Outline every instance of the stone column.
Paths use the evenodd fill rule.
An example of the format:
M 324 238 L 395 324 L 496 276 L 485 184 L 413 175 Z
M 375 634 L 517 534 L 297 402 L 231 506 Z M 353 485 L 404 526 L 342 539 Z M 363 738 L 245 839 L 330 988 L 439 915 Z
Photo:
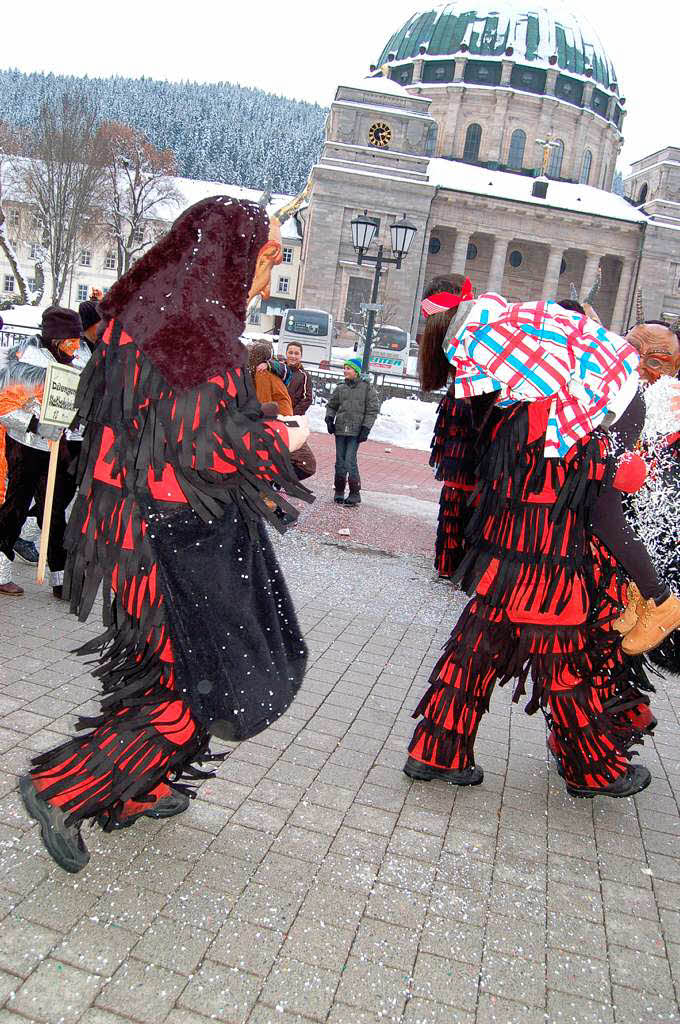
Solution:
M 471 235 L 470 232 L 464 229 L 459 229 L 457 232 L 454 247 L 452 266 L 452 273 L 465 274 L 467 255 L 467 251 Z
M 504 272 L 508 246 L 510 238 L 495 236 L 489 273 L 485 290 L 491 292 L 502 293 Z
M 602 254 L 592 253 L 588 253 L 586 256 L 580 291 L 581 299 L 590 289 L 595 281 L 599 265 L 602 258 Z
M 633 257 L 624 257 L 622 260 L 622 265 L 619 283 L 612 317 L 611 330 L 615 332 L 623 332 L 628 325 L 624 323 L 630 300 L 630 292 L 635 261 Z
M 558 290 L 561 264 L 563 257 L 563 251 L 562 247 L 550 246 L 546 266 L 541 294 L 542 300 L 551 299 L 556 299 Z

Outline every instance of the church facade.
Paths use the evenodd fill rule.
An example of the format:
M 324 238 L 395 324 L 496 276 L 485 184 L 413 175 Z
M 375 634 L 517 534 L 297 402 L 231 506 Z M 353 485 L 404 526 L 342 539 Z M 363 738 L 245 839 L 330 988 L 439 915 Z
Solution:
M 506 16 L 498 6 L 468 5 L 459 0 L 416 14 L 391 39 L 365 81 L 339 86 L 327 120 L 325 145 L 313 172 L 310 201 L 305 216 L 299 305 L 331 311 L 342 332 L 359 322 L 361 305 L 369 300 L 373 267 L 357 266 L 349 222 L 365 210 L 380 221 L 379 239 L 389 251 L 389 224 L 405 215 L 418 228 L 411 251 L 399 270 L 392 268 L 383 276 L 380 298 L 383 320 L 417 334 L 421 291 L 431 277 L 453 271 L 469 275 L 477 292 L 494 289 L 512 300 L 568 297 L 572 284 L 580 295 L 589 290 L 600 268 L 602 284 L 595 304 L 604 323 L 621 332 L 635 319 L 635 294 L 642 289 L 647 318 L 680 315 L 680 151 L 670 148 L 634 164 L 624 197 L 611 191 L 626 109 L 614 68 L 595 32 L 579 18 L 566 16 L 563 8 L 511 6 Z

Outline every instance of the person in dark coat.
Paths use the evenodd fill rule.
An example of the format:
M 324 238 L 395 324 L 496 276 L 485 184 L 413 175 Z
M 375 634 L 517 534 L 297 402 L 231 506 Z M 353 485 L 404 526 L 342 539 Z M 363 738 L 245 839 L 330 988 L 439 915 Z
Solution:
M 93 298 L 94 292 L 89 299 L 81 302 L 79 306 L 79 313 L 82 326 L 82 337 L 91 352 L 93 351 L 100 339 L 102 319 L 99 309 L 99 300 L 102 296 L 97 293 L 98 299 Z
M 344 363 L 345 380 L 335 388 L 328 402 L 325 420 L 328 432 L 335 435 L 336 451 L 334 490 L 334 502 L 352 507 L 360 503 L 361 482 L 358 464 L 358 446 L 367 440 L 380 409 L 380 400 L 376 389 L 366 380 L 361 378 L 361 361 L 355 356 Z M 345 499 L 345 488 L 348 482 L 349 494 Z
M 305 433 L 263 416 L 247 367 L 247 350 L 241 342 L 248 302 L 268 284 L 275 241 L 268 240 L 269 220 L 261 207 L 221 196 L 198 202 L 112 287 L 101 307 L 108 326 L 81 379 L 76 408 L 87 425 L 79 468 L 79 494 L 67 531 L 69 553 L 64 588 L 72 612 L 85 622 L 102 587 L 105 633 L 79 650 L 82 655 L 98 654 L 96 673 L 104 688 L 99 716 L 79 720 L 77 735 L 35 759 L 30 773 L 20 779 L 20 792 L 29 815 L 38 821 L 46 851 L 65 871 L 82 871 L 90 858 L 80 833 L 81 822 L 94 818 L 106 831 L 128 826 L 143 815 L 162 820 L 186 810 L 192 791 L 181 780 L 209 777 L 200 764 L 213 759 L 209 747 L 211 736 L 238 741 L 262 731 L 288 708 L 302 681 L 308 656 L 289 594 L 262 521 L 266 519 L 279 531 L 299 514 L 283 496 L 312 497 L 296 480 L 288 449 L 304 440 Z

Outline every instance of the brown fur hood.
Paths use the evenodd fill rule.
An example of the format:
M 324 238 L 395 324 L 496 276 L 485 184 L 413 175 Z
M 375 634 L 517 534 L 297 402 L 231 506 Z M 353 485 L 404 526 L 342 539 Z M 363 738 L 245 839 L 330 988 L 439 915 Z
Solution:
M 219 196 L 197 202 L 180 216 L 167 234 L 136 262 L 130 270 L 113 286 L 99 306 L 104 317 L 117 320 L 173 388 L 182 390 L 196 386 L 217 373 L 247 364 L 247 352 L 239 338 L 244 328 L 248 294 L 259 251 L 268 239 L 268 219 L 265 211 L 255 204 Z

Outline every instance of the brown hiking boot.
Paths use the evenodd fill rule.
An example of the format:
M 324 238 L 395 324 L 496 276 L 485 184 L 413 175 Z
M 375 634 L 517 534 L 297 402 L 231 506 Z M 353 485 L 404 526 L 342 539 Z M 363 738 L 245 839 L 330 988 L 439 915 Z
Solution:
M 638 621 L 638 607 L 639 603 L 642 599 L 639 591 L 636 585 L 631 582 L 628 586 L 628 602 L 623 613 L 612 623 L 612 628 L 624 636 L 631 631 Z
M 660 645 L 668 636 L 672 632 L 680 626 L 680 598 L 672 595 L 658 606 L 652 599 L 640 602 L 638 622 L 622 641 L 622 647 L 626 654 L 637 655 L 653 649 Z

